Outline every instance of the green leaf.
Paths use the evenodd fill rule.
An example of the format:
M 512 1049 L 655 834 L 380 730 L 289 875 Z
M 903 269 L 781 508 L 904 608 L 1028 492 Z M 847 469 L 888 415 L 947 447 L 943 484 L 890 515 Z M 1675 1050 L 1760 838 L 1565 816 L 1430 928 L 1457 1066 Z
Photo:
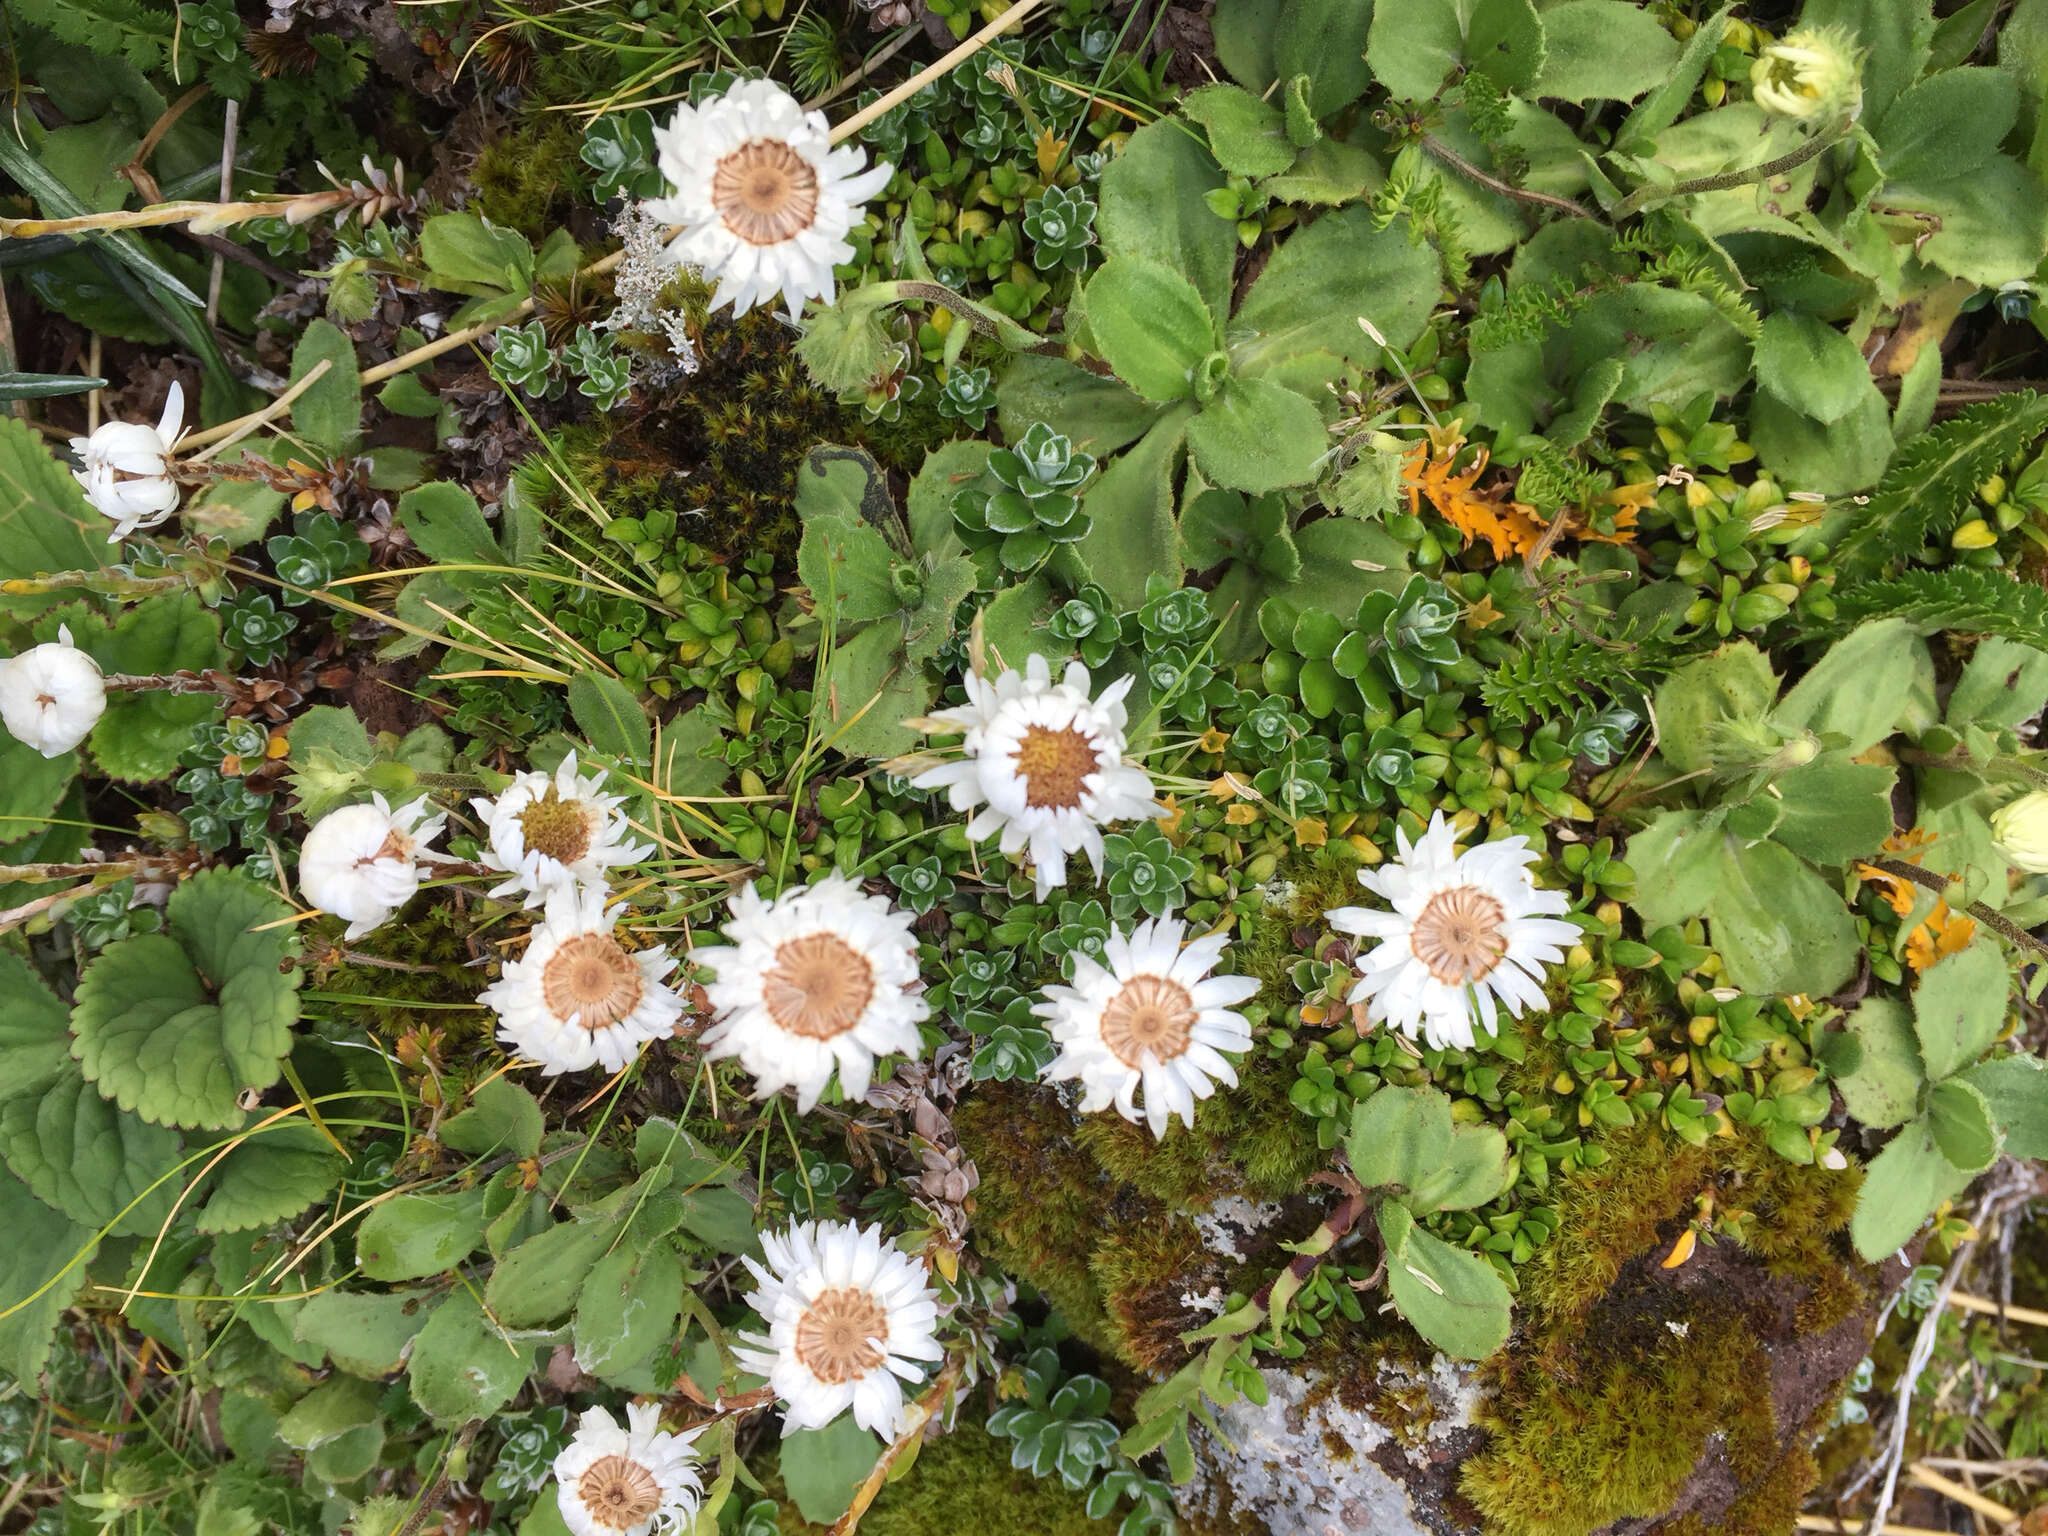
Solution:
M 1932 662 L 1925 644 L 1905 620 L 1893 619 L 1863 624 L 1834 646 L 1786 695 L 1771 714 L 1772 722 L 1787 731 L 1807 730 L 1844 735 L 1849 754 L 1861 754 L 1891 734 L 1924 680 L 1931 686 Z
M 1395 97 L 1420 101 L 1434 96 L 1451 70 L 1467 63 L 1505 91 L 1520 90 L 1536 78 L 1543 64 L 1545 48 L 1543 24 L 1530 0 L 1480 0 L 1462 5 L 1450 0 L 1406 0 L 1375 8 L 1366 58 L 1374 73 Z
M 602 1378 L 618 1375 L 641 1363 L 676 1336 L 683 1286 L 682 1265 L 667 1242 L 656 1242 L 642 1249 L 627 1243 L 599 1260 L 589 1273 L 578 1300 L 574 1324 L 575 1360 L 580 1369 Z
M 522 295 L 531 285 L 535 257 L 527 238 L 513 230 L 497 227 L 476 213 L 447 213 L 430 218 L 421 226 L 420 247 L 436 287 L 449 287 L 457 291 L 499 290 Z
M 459 1423 L 491 1416 L 506 1405 L 525 1382 L 534 1364 L 534 1344 L 510 1338 L 487 1319 L 475 1298 L 467 1290 L 456 1290 L 433 1311 L 414 1341 L 407 1365 L 412 1399 L 438 1422 Z
M 958 535 L 953 510 L 955 496 L 985 474 L 991 443 L 974 439 L 964 439 L 946 443 L 926 454 L 905 495 L 905 516 L 914 550 L 927 559 L 942 560 L 963 551 L 964 546 Z M 1020 362 L 1033 360 L 1027 354 Z
M 1500 1276 L 1483 1257 L 1446 1243 L 1417 1224 L 1403 1206 L 1388 1203 L 1380 1208 L 1379 1227 L 1386 1252 L 1390 1292 L 1401 1314 L 1429 1344 L 1454 1357 L 1476 1360 L 1488 1357 L 1504 1344 L 1511 1324 L 1512 1298 Z
M 878 623 L 863 627 L 833 649 L 823 680 L 814 693 L 813 719 L 828 745 L 851 757 L 890 756 L 910 749 L 918 739 L 902 722 L 925 714 L 930 704 L 930 688 L 922 669 L 907 660 L 900 626 Z
M 1217 350 L 1216 325 L 1200 294 L 1186 278 L 1157 262 L 1138 256 L 1111 256 L 1090 281 L 1085 294 L 1089 326 L 1104 357 L 1123 381 L 1144 397 L 1164 405 L 1185 398 L 1194 390 L 1193 376 L 1209 353 Z
M 0 950 L 0 1102 L 36 1093 L 66 1071 L 69 1061 L 68 1011 L 23 959 L 8 950 Z
M 1189 421 L 1185 432 L 1191 459 L 1211 483 L 1227 488 L 1257 494 L 1311 482 L 1330 444 L 1316 405 L 1295 391 L 1268 379 L 1232 378 L 1225 382 L 1219 395 Z
M 890 494 L 886 474 L 867 451 L 830 443 L 812 447 L 797 478 L 795 503 L 801 518 L 836 517 L 880 531 L 904 559 L 911 553 L 902 541 L 903 524 Z
M 1851 1238 L 1858 1253 L 1870 1262 L 1882 1261 L 1910 1240 L 1929 1214 L 1967 1187 L 1972 1175 L 1959 1169 L 1940 1152 L 1928 1117 L 1923 1116 L 1909 1123 L 1867 1166 L 1859 1202 L 1851 1221 Z
M 170 1214 L 181 1185 L 177 1175 L 182 1141 L 175 1131 L 149 1124 L 100 1098 L 69 1061 L 37 1091 L 13 1096 L 0 1109 L 0 1150 L 9 1168 L 42 1200 L 88 1228 L 105 1229 L 113 1236 L 154 1234 Z
M 1850 410 L 1834 424 L 1825 424 L 1767 390 L 1758 395 L 1749 434 L 1762 463 L 1784 483 L 1808 491 L 1835 497 L 1862 490 L 1879 481 L 1894 452 L 1889 413 L 1882 397 L 1871 382 Z
M 1872 996 L 1860 1003 L 1847 1021 L 1847 1032 L 1860 1044 L 1861 1060 L 1855 1071 L 1834 1079 L 1851 1114 L 1865 1125 L 1883 1130 L 1902 1125 L 1914 1114 L 1925 1079 L 1911 1013 L 1905 1005 L 1891 998 Z
M 78 772 L 78 754 L 69 751 L 50 759 L 9 735 L 0 732 L 0 840 L 13 843 L 40 830 L 58 808 Z
M 1679 60 L 1679 45 L 1652 14 L 1624 0 L 1565 0 L 1542 11 L 1545 60 L 1532 94 L 1575 102 L 1591 100 L 1634 100 L 1672 75 Z
M 976 590 L 977 576 L 973 560 L 965 555 L 954 555 L 939 561 L 926 573 L 918 606 L 906 615 L 904 622 L 905 657 L 914 666 L 932 659 L 954 633 L 954 617 L 961 603 Z
M 395 1196 L 380 1203 L 364 1218 L 356 1237 L 357 1264 L 369 1279 L 388 1282 L 439 1275 L 454 1267 L 482 1242 L 485 1228 L 484 1192 L 480 1189 L 446 1194 L 408 1194 Z
M 301 394 L 292 407 L 292 425 L 300 436 L 332 457 L 342 455 L 359 436 L 362 408 L 360 378 L 353 344 L 347 335 L 326 319 L 314 318 L 293 351 L 292 382 L 299 382 L 323 361 L 329 365 L 325 373 Z
M 319 1129 L 302 1122 L 285 1120 L 253 1134 L 225 1158 L 215 1170 L 213 1192 L 197 1216 L 196 1229 L 203 1233 L 219 1233 L 263 1228 L 295 1216 L 333 1191 L 345 1168 L 345 1161 Z
M 1033 577 L 1023 583 L 1005 587 L 993 596 L 982 611 L 983 632 L 993 663 L 999 668 L 1022 671 L 1030 654 L 1043 654 L 1053 661 L 1063 661 L 1070 653 L 1069 645 L 1053 637 L 1045 625 L 1059 603 L 1044 577 Z
M 1765 318 L 1754 348 L 1758 383 L 1781 399 L 1793 403 L 1805 414 L 1825 423 L 1837 422 L 1865 399 L 1872 387 L 1869 367 L 1858 348 L 1845 334 L 1819 318 L 1781 310 Z
M 2000 1139 L 1987 1098 L 1980 1090 L 1960 1078 L 1936 1083 L 1929 1094 L 1927 1118 L 1931 1136 L 1945 1158 L 1966 1173 L 1980 1173 L 1998 1159 Z
M 2016 727 L 2038 715 L 2048 702 L 2048 652 L 1995 636 L 1980 641 L 1950 696 L 1944 719 L 1949 728 L 1957 730 L 1972 724 L 1995 727 Z
M 1651 823 L 1630 838 L 1625 859 L 1637 877 L 1631 902 L 1649 930 L 1678 925 L 1703 913 L 1719 885 L 1724 855 L 1722 813 L 1686 809 L 1661 812 Z
M 414 488 L 399 499 L 396 516 L 422 554 L 439 564 L 503 566 L 509 562 L 472 494 L 461 486 L 447 482 L 434 482 Z M 501 586 L 502 578 L 486 572 L 456 571 L 447 577 L 466 590 Z
M 854 1492 L 882 1455 L 883 1444 L 847 1414 L 820 1430 L 785 1431 L 781 1440 L 779 1466 L 786 1489 L 804 1519 L 818 1525 L 830 1525 L 850 1508 Z
M 886 539 L 870 525 L 842 516 L 807 513 L 798 554 L 798 574 L 818 605 L 821 621 L 829 616 L 840 629 L 886 617 L 901 610 L 901 599 L 890 574 L 896 560 Z
M 1686 44 L 1676 67 L 1636 105 L 1616 136 L 1616 147 L 1628 154 L 1644 153 L 1647 145 L 1679 118 L 1692 101 L 1727 30 L 1727 24 L 1735 8 L 1731 3 L 1700 23 Z
M 155 1123 L 227 1129 L 241 1125 L 240 1092 L 268 1087 L 279 1078 L 281 1060 L 290 1050 L 301 972 L 283 964 L 295 954 L 296 941 L 278 924 L 290 917 L 290 908 L 262 887 L 226 869 L 198 873 L 172 894 L 168 906 L 170 934 L 140 935 L 109 946 L 84 974 L 72 1012 L 73 1049 L 88 1079 L 122 1106 Z
M 1218 59 L 1233 78 L 1253 92 L 1263 92 L 1276 79 L 1273 58 L 1273 41 L 1285 0 L 1218 0 L 1211 24 Z
M 1995 940 L 1983 935 L 1968 947 L 1937 962 L 1924 973 L 1914 995 L 1915 1023 L 1928 1078 L 1936 1082 L 1974 1063 L 1993 1042 L 2003 1028 L 2010 1000 L 2010 976 L 2004 954 Z
M 1778 681 L 1767 658 L 1749 641 L 1738 641 L 1690 662 L 1673 672 L 1658 688 L 1654 701 L 1659 729 L 1659 751 L 1669 765 L 1682 773 L 1713 766 L 1717 727 L 1721 721 L 1755 722 L 1766 718 L 1777 695 Z
M 567 1315 L 593 1265 L 620 1236 L 622 1222 L 594 1220 L 564 1222 L 524 1241 L 501 1259 L 486 1285 L 485 1300 L 493 1315 L 506 1327 L 520 1328 L 544 1325 Z
M 627 762 L 645 764 L 652 756 L 652 730 L 633 690 L 617 678 L 605 673 L 585 672 L 572 679 L 568 687 L 568 700 L 572 717 L 599 754 Z
M 383 1432 L 378 1405 L 380 1393 L 372 1383 L 354 1378 L 337 1378 L 316 1387 L 279 1420 L 278 1435 L 288 1444 L 305 1453 L 307 1470 L 318 1480 L 333 1484 L 353 1481 L 369 1472 L 383 1449 Z
M 77 1225 L 34 1197 L 23 1182 L 0 1172 L 0 1227 L 9 1239 L 0 1250 L 0 1370 L 27 1387 L 41 1383 L 57 1325 L 87 1279 L 87 1268 L 97 1252 L 98 1238 L 92 1230 Z
M 363 783 L 363 772 L 375 761 L 376 753 L 363 724 L 353 710 L 332 706 L 315 706 L 293 720 L 287 735 L 293 787 L 299 798 L 299 811 L 310 823 L 353 798 Z
M 1188 431 L 1191 405 L 1184 403 L 1168 411 L 1136 446 L 1113 461 L 1085 490 L 1083 504 L 1091 529 L 1075 546 L 1103 589 L 1120 608 L 1131 611 L 1143 605 L 1148 576 L 1159 573 L 1177 587 L 1181 576 L 1177 532 L 1173 516 L 1172 476 Z M 999 597 L 990 607 L 992 619 L 1003 600 Z M 1065 654 L 1064 646 L 1048 654 Z
M 2004 1134 L 2006 1151 L 2015 1157 L 2034 1159 L 2048 1157 L 2048 1063 L 2033 1055 L 2014 1055 L 1983 1062 L 1960 1075 L 1960 1079 L 1978 1090 L 1989 1104 L 1993 1120 Z
M 998 380 L 997 420 L 1007 441 L 1016 442 L 1036 423 L 1042 422 L 1071 441 L 1075 449 L 1105 460 L 1113 451 L 1141 438 L 1160 417 L 1160 408 L 1142 399 L 1117 379 L 1098 376 L 1062 359 L 1025 354 L 1012 358 Z M 951 497 L 945 502 L 946 524 L 951 525 Z
M 325 1352 L 336 1368 L 354 1375 L 373 1379 L 393 1374 L 403 1367 L 406 1347 L 427 1322 L 431 1293 L 421 1290 L 370 1293 L 327 1290 L 307 1299 L 294 1321 L 294 1337 Z
M 106 673 L 153 674 L 218 667 L 226 659 L 220 645 L 218 618 L 194 592 L 153 595 L 123 613 L 109 632 L 85 625 L 77 631 L 77 643 L 92 654 Z M 89 739 L 95 762 L 106 775 L 129 782 L 150 782 L 174 774 L 197 726 L 218 715 L 222 701 L 210 695 L 148 690 L 113 696 Z
M 503 1076 L 491 1078 L 472 1091 L 468 1107 L 448 1120 L 441 1128 L 440 1139 L 449 1148 L 481 1157 L 506 1154 L 528 1159 L 538 1154 L 544 1129 L 543 1115 L 531 1092 Z
M 1745 846 L 1738 839 L 1724 834 L 1720 877 L 1705 906 L 1711 941 L 1724 957 L 1728 982 L 1744 991 L 1825 995 L 1845 984 L 1853 974 L 1861 947 L 1854 921 L 1838 892 L 1784 846 L 1768 841 Z
M 1264 177 L 1286 171 L 1296 159 L 1296 149 L 1286 135 L 1284 114 L 1279 109 L 1238 86 L 1215 84 L 1198 88 L 1187 96 L 1181 108 L 1186 116 L 1206 128 L 1212 153 L 1226 171 L 1249 177 Z
M 1373 80 L 1364 58 L 1374 7 L 1369 0 L 1285 0 L 1273 37 L 1273 60 L 1276 76 L 1285 81 L 1304 74 L 1310 78 L 1309 106 L 1316 119 L 1327 118 L 1360 98 Z
M 1319 354 L 1346 361 L 1368 368 L 1383 366 L 1382 352 L 1358 323 L 1361 317 L 1370 321 L 1395 349 L 1406 349 L 1418 339 L 1441 292 L 1439 263 L 1431 245 L 1413 243 L 1400 227 L 1375 228 L 1371 210 L 1360 206 L 1329 214 L 1283 242 L 1249 290 L 1228 324 L 1233 369 L 1252 378 L 1280 365 Z
M 1996 67 L 1953 68 L 1906 88 L 1871 129 L 1889 192 L 1897 184 L 1937 184 L 1977 171 L 1996 151 L 2018 118 L 2019 88 L 2011 76 Z
M 1138 129 L 1102 175 L 1098 227 L 1105 256 L 1132 255 L 1147 258 L 1181 274 L 1193 284 L 1211 314 L 1226 314 L 1238 243 L 1233 224 L 1216 216 L 1203 200 L 1206 193 L 1224 186 L 1224 175 L 1197 138 L 1179 122 L 1164 120 Z
M 1435 1089 L 1385 1086 L 1355 1106 L 1345 1144 L 1354 1175 L 1365 1188 L 1399 1190 L 1394 1196 L 1420 1215 L 1434 1211 L 1473 1209 L 1493 1199 L 1508 1182 L 1508 1148 L 1503 1133 L 1488 1125 L 1459 1126 L 1453 1121 L 1450 1097 Z
M 1891 794 L 1897 778 L 1895 768 L 1855 762 L 1845 750 L 1827 753 L 1808 764 L 1780 775 L 1767 793 L 1776 792 L 1781 812 L 1772 837 L 1802 857 L 1820 865 L 1837 865 L 1876 853 L 1893 829 Z
M 59 465 L 38 434 L 14 416 L 0 416 L 0 581 L 75 570 L 97 571 L 108 565 L 110 524 L 91 508 L 73 477 Z M 0 606 L 19 616 L 38 612 L 70 594 L 0 599 Z

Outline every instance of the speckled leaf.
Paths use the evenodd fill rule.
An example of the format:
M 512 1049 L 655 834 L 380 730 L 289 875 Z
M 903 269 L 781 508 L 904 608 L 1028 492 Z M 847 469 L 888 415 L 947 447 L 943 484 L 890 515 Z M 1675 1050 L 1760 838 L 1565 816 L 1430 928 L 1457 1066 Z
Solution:
M 530 1340 L 509 1338 L 486 1318 L 477 1300 L 465 1290 L 456 1290 L 436 1308 L 414 1340 L 407 1371 L 414 1401 L 439 1422 L 460 1423 L 493 1415 L 508 1402 L 525 1382 L 534 1362 L 535 1346 Z

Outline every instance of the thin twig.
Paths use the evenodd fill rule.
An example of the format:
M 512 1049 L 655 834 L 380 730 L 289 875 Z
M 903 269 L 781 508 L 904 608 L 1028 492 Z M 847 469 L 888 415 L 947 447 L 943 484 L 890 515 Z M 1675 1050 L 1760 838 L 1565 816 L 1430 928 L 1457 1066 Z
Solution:
M 232 199 L 232 179 L 239 127 L 239 102 L 230 97 L 225 104 L 222 152 L 218 196 L 224 204 Z M 224 268 L 224 255 L 216 245 L 209 273 L 207 301 L 205 313 L 208 325 L 217 323 Z
M 2048 958 L 2048 944 L 1979 901 L 1968 901 L 1962 908 L 1967 914 L 2013 943 L 2032 950 L 2044 958 Z M 1861 862 L 1934 892 L 1945 899 L 1953 882 L 1951 878 L 1889 856 L 1877 855 Z
M 1512 185 L 1483 171 L 1438 139 L 1425 135 L 1421 141 L 1425 150 L 1463 175 L 1497 194 L 1597 222 L 1599 216 L 1573 200 Z

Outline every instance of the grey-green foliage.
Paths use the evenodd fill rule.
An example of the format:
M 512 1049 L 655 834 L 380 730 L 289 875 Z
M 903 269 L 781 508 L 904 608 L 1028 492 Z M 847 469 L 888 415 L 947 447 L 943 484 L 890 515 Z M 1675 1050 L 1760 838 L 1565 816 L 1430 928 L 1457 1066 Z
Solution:
M 1905 1243 L 1929 1214 L 1960 1192 L 2006 1148 L 2021 1157 L 2048 1155 L 2048 1075 L 2036 1057 L 2015 1054 L 1978 1062 L 2004 1028 L 2011 977 L 1998 942 L 1987 936 L 1928 968 L 1908 1005 L 1882 995 L 1864 1000 L 1847 1021 L 1854 1067 L 1836 1079 L 1849 1112 L 1869 1127 L 1899 1131 L 1869 1165 L 1851 1227 L 1852 1240 L 1865 1259 L 1880 1260 Z
M 1727 645 L 1671 673 L 1654 696 L 1662 769 L 1689 804 L 1662 811 L 1629 841 L 1628 860 L 1638 879 L 1632 903 L 1650 930 L 1704 917 L 1732 984 L 1750 991 L 1824 995 L 1850 979 L 1861 947 L 1854 922 L 1835 884 L 1821 873 L 1875 853 L 1892 829 L 1893 768 L 1855 760 L 1892 732 L 1932 674 L 1926 647 L 1909 625 L 1893 619 L 1864 626 L 1837 644 L 1782 698 L 1770 662 L 1748 641 Z
M 1378 1197 L 1376 1219 L 1393 1300 L 1402 1314 L 1428 1342 L 1450 1354 L 1476 1360 L 1490 1355 L 1507 1339 L 1512 1299 L 1505 1283 L 1485 1257 L 1437 1238 L 1420 1221 L 1436 1211 L 1474 1209 L 1497 1196 L 1508 1180 L 1508 1148 L 1503 1134 L 1493 1126 L 1457 1124 L 1449 1097 L 1434 1088 L 1384 1087 L 1356 1106 L 1345 1146 L 1355 1179 Z
M 955 609 L 976 588 L 975 566 L 953 531 L 950 506 L 907 521 L 892 502 L 881 467 L 859 449 L 825 445 L 813 449 L 799 475 L 796 504 L 804 529 L 798 555 L 798 572 L 812 595 L 828 655 L 815 690 L 814 722 L 829 744 L 851 757 L 884 756 L 907 749 L 916 738 L 901 722 L 926 712 L 932 692 L 923 667 L 949 636 Z M 985 467 L 986 445 L 976 444 L 975 471 Z

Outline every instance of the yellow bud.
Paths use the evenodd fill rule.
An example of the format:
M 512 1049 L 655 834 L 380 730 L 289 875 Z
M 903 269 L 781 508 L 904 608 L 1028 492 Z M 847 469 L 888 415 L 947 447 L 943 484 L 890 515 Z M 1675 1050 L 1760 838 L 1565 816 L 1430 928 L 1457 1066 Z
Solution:
M 1952 536 L 1952 547 L 1959 550 L 1975 550 L 1993 547 L 1997 539 L 1997 532 L 1982 518 L 1974 518 L 1961 525 Z

